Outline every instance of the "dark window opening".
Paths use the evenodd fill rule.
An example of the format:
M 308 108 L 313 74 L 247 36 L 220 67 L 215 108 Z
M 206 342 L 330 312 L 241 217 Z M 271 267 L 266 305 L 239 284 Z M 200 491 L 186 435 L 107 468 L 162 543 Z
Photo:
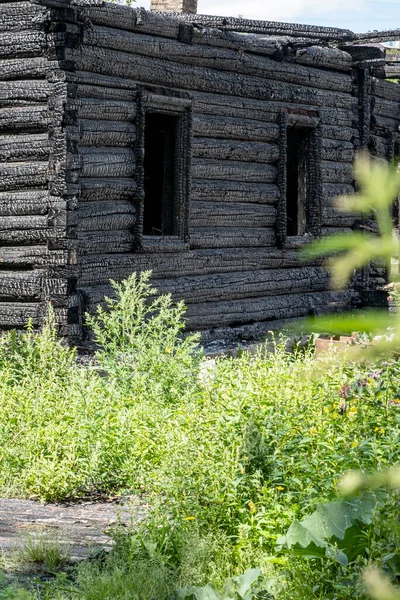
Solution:
M 287 186 L 286 207 L 287 229 L 287 236 L 291 236 L 304 235 L 307 230 L 307 196 L 308 192 L 307 187 L 308 181 L 308 150 L 311 131 L 305 128 L 298 128 L 290 127 L 287 131 Z
M 147 113 L 145 120 L 145 145 L 144 168 L 144 190 L 145 194 L 143 220 L 143 234 L 159 236 L 164 235 L 172 235 L 174 231 L 174 220 L 175 170 L 176 142 L 178 117 L 163 114 Z

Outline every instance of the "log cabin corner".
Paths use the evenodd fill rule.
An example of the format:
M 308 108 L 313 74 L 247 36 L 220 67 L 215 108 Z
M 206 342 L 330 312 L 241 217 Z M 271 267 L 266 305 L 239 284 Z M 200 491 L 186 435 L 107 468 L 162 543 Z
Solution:
M 306 314 L 342 310 L 367 291 L 377 289 L 386 281 L 383 270 L 367 268 L 355 278 L 351 290 L 330 292 L 328 274 L 318 260 L 304 265 L 296 250 L 314 237 L 364 227 L 357 214 L 339 213 L 332 203 L 336 196 L 354 192 L 353 158 L 360 147 L 390 160 L 399 153 L 400 85 L 389 80 L 400 76 L 400 59 L 380 44 L 400 37 L 400 31 L 359 34 L 340 29 L 197 15 L 195 0 L 153 0 L 152 11 L 93 0 L 10 0 L 0 3 L 0 329 L 22 328 L 30 318 L 38 326 L 52 302 L 61 334 L 75 344 L 83 338 L 85 311 L 93 311 L 110 292 L 109 279 L 123 280 L 133 272 L 152 269 L 155 287 L 187 302 L 187 328 L 203 331 L 204 340 L 223 330 L 237 336 L 252 336 Z

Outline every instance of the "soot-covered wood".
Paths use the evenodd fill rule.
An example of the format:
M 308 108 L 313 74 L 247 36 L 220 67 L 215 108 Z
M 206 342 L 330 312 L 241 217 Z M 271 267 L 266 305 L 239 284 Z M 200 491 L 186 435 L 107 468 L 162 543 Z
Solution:
M 365 45 L 374 38 L 389 39 L 391 33 L 358 36 L 346 30 L 241 19 L 159 13 L 93 0 L 29 0 L 0 3 L 0 328 L 22 327 L 29 317 L 39 326 L 49 301 L 54 305 L 60 333 L 74 341 L 82 335 L 82 317 L 85 307 L 91 311 L 110 293 L 109 278 L 120 280 L 139 270 L 152 269 L 156 287 L 188 302 L 188 327 L 202 329 L 292 318 L 347 307 L 353 294 L 329 291 L 329 276 L 317 259 L 306 265 L 295 251 L 315 235 L 347 231 L 360 225 L 360 214 L 340 213 L 335 206 L 336 196 L 354 193 L 353 159 L 360 146 L 390 159 L 394 156 L 400 119 L 400 87 L 384 79 L 399 72 L 397 62 L 386 63 L 381 50 Z M 178 228 L 186 234 L 138 240 L 142 235 L 146 99 L 155 98 L 152 108 L 171 114 L 171 106 L 184 106 L 186 151 L 179 154 L 176 167 L 182 182 L 180 192 L 190 197 L 189 212 L 184 214 Z M 310 149 L 310 196 L 308 236 L 292 236 L 281 245 L 286 189 L 285 175 L 286 147 L 282 126 L 315 128 Z M 371 287 L 372 276 L 363 283 Z

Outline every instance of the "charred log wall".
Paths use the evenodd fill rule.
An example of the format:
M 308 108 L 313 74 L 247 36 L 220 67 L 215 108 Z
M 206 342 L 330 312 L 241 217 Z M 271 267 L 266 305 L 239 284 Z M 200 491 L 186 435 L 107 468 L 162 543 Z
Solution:
M 2 190 L 1 270 L 0 326 L 22 326 L 30 315 L 39 323 L 49 299 L 55 304 L 62 331 L 72 339 L 81 336 L 83 309 L 91 311 L 110 293 L 109 278 L 121 280 L 133 272 L 152 268 L 154 282 L 159 290 L 187 300 L 189 327 L 203 329 L 298 317 L 312 312 L 340 308 L 349 301 L 349 294 L 329 292 L 329 277 L 318 261 L 305 266 L 295 253 L 306 237 L 287 237 L 282 232 L 287 160 L 283 127 L 291 123 L 316 128 L 312 139 L 313 233 L 325 234 L 352 230 L 359 216 L 339 213 L 332 203 L 336 195 L 354 192 L 352 163 L 357 147 L 366 146 L 387 157 L 394 143 L 399 97 L 393 83 L 375 80 L 355 66 L 349 53 L 333 48 L 308 47 L 302 39 L 267 37 L 196 26 L 173 17 L 111 4 L 81 1 L 73 5 L 66 0 L 41 0 L 41 6 L 31 2 L 7 2 L 0 5 L 1 59 L 0 106 Z M 191 142 L 181 166 L 190 172 L 190 213 L 183 240 L 154 238 L 149 246 L 141 242 L 141 203 L 143 199 L 143 102 L 148 96 L 155 105 L 167 101 L 174 111 L 185 111 L 185 127 L 190 123 Z
M 222 36 L 215 30 L 198 31 L 179 24 L 176 19 L 112 5 L 81 8 L 82 42 L 77 48 L 68 48 L 66 57 L 76 70 L 70 75 L 76 87 L 76 98 L 71 101 L 77 112 L 77 133 L 80 179 L 77 228 L 80 272 L 79 287 L 90 311 L 110 292 L 109 278 L 122 279 L 132 272 L 151 268 L 157 289 L 187 301 L 189 327 L 203 329 L 302 316 L 312 312 L 343 306 L 349 295 L 329 292 L 329 276 L 318 263 L 303 266 L 295 251 L 304 239 L 289 239 L 283 248 L 277 246 L 277 217 L 282 189 L 278 186 L 281 164 L 279 119 L 282 113 L 320 121 L 320 230 L 323 234 L 352 228 L 357 215 L 340 215 L 331 203 L 336 195 L 353 191 L 352 161 L 359 137 L 357 93 L 351 71 L 352 60 L 344 51 L 315 48 L 287 51 L 274 39 L 253 51 L 253 39 L 243 49 L 244 39 Z M 139 89 L 152 94 L 192 98 L 192 152 L 189 248 L 163 243 L 135 252 L 135 206 L 141 197 L 140 180 L 143 150 L 140 143 L 141 112 L 137 102 Z
M 68 220 L 68 203 L 66 193 L 66 136 L 63 130 L 64 104 L 67 93 L 64 74 L 57 53 L 57 40 L 50 28 L 52 18 L 48 9 L 30 2 L 8 1 L 0 5 L 0 328 L 23 327 L 30 318 L 36 326 L 40 324 L 47 311 L 48 302 L 52 302 L 61 334 L 73 337 L 80 333 L 80 326 L 77 322 L 76 297 L 74 293 L 73 273 L 68 265 L 73 262 L 67 242 Z

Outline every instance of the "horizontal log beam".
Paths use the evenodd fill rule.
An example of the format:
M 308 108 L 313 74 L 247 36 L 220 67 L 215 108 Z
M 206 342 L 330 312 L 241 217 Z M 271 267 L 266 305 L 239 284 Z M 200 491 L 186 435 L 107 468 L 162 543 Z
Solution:
M 22 215 L 43 215 L 47 214 L 51 202 L 48 192 L 44 190 L 25 190 L 20 192 L 6 192 L 0 193 L 0 216 L 2 217 Z
M 197 158 L 228 160 L 261 163 L 276 163 L 279 157 L 279 149 L 277 145 L 257 142 L 247 142 L 226 140 L 220 139 L 201 138 L 195 137 L 192 144 L 193 156 Z
M 52 64 L 47 58 L 41 57 L 36 57 L 32 58 L 6 59 L 0 61 L 0 81 L 7 81 L 34 78 L 43 79 L 46 77 L 46 72 L 51 68 Z M 52 66 L 56 67 L 55 61 Z
M 31 106 L 26 106 L 0 109 L 0 132 L 5 133 L 23 130 L 24 134 L 32 132 L 47 131 L 49 124 L 49 114 L 47 105 L 36 105 Z
M 113 121 L 125 121 L 129 122 L 135 119 L 137 112 L 137 107 L 135 102 L 118 100 L 91 98 L 78 98 L 70 100 L 69 105 L 70 109 L 77 112 L 77 117 L 80 119 Z
M 350 142 L 346 142 L 341 140 L 336 140 L 322 139 L 322 145 L 321 156 L 323 160 L 331 161 L 336 162 L 340 162 L 353 163 L 355 155 L 355 149 L 354 145 Z
M 319 68 L 330 69 L 334 71 L 338 70 L 348 72 L 351 70 L 353 63 L 353 58 L 346 52 L 340 49 L 317 46 L 310 46 L 310 47 L 298 49 L 295 55 L 291 60 L 298 64 L 307 65 Z
M 227 49 L 194 44 L 190 45 L 169 39 L 161 39 L 153 36 L 141 35 L 133 35 L 129 32 L 106 27 L 93 27 L 89 29 L 85 29 L 83 42 L 89 45 L 134 54 L 136 59 L 136 55 L 169 61 L 192 66 L 264 77 L 272 77 L 276 80 L 289 83 L 302 84 L 307 80 L 307 85 L 321 89 L 334 90 L 344 92 L 351 92 L 352 82 L 350 77 L 335 71 L 329 73 L 325 71 L 285 62 L 278 62 L 268 58 Z M 337 53 L 345 54 L 338 50 Z
M 259 228 L 225 227 L 191 227 L 189 231 L 190 245 L 193 249 L 200 248 L 231 248 L 236 246 L 245 247 L 261 247 L 276 246 L 276 237 L 273 229 Z
M 400 102 L 400 87 L 398 84 L 388 81 L 372 78 L 372 91 L 374 95 L 388 100 L 392 100 L 396 102 Z
M 0 136 L 0 162 L 16 162 L 34 160 L 40 160 L 42 161 L 48 158 L 49 154 L 49 146 L 48 133 L 38 134 L 6 136 Z
M 56 250 L 50 251 L 46 245 L 39 246 L 22 246 L 14 247 L 12 246 L 0 248 L 0 268 L 2 267 L 24 268 L 32 266 L 37 267 L 48 267 L 67 264 L 68 260 L 68 251 L 64 250 Z
M 0 59 L 14 58 L 31 57 L 40 55 L 46 49 L 47 45 L 46 35 L 43 31 L 26 30 L 24 31 L 19 31 L 0 33 Z
M 248 119 L 243 121 L 233 117 L 219 117 L 199 115 L 195 114 L 193 118 L 193 135 L 201 137 L 221 138 L 225 139 L 267 142 L 277 140 L 279 136 L 279 128 L 277 124 L 267 123 Z
M 283 101 L 299 102 L 317 106 L 325 106 L 346 108 L 350 110 L 357 106 L 357 99 L 348 93 L 337 91 L 319 89 L 301 85 L 294 86 L 288 83 L 275 81 L 251 75 L 223 72 L 209 68 L 193 66 L 188 72 L 187 66 L 162 60 L 156 61 L 153 57 L 136 55 L 134 61 L 128 53 L 91 46 L 84 46 L 79 49 L 66 48 L 66 58 L 75 62 L 77 70 L 93 72 L 106 75 L 129 78 L 151 84 L 217 93 L 240 96 L 264 100 L 279 98 Z
M 321 168 L 323 181 L 327 183 L 339 183 L 352 184 L 355 178 L 354 173 L 353 165 L 350 163 L 343 163 L 326 161 L 322 161 Z
M 0 32 L 4 32 L 8 33 L 12 31 L 18 31 L 36 29 L 41 29 L 46 17 L 46 8 L 27 1 L 25 2 L 10 2 L 0 4 Z
M 40 300 L 41 296 L 42 279 L 44 272 L 31 270 L 19 272 L 17 271 L 0 271 L 0 300 L 12 300 L 17 301 L 22 300 L 26 301 L 33 300 Z
M 80 272 L 79 281 L 80 285 L 85 286 L 108 283 L 109 279 L 124 280 L 134 272 L 152 270 L 154 279 L 174 278 L 178 275 L 182 276 L 208 275 L 244 271 L 252 271 L 284 269 L 306 265 L 298 252 L 293 250 L 280 250 L 276 248 L 247 248 L 235 247 L 220 249 L 200 249 L 187 252 L 150 254 L 136 253 L 108 255 L 104 253 L 93 256 L 83 256 L 80 261 Z M 323 259 L 317 259 L 308 264 L 320 265 Z
M 13 107 L 47 102 L 50 94 L 50 85 L 47 81 L 33 80 L 24 80 L 20 81 L 0 82 L 0 107 L 4 107 L 8 106 Z
M 320 314 L 337 310 L 342 310 L 349 306 L 351 298 L 351 294 L 347 292 L 317 292 L 282 296 L 245 299 L 225 302 L 209 302 L 189 305 L 187 313 L 187 323 L 190 328 L 199 329 L 204 329 L 212 327 L 231 326 L 239 324 L 275 319 L 282 319 L 307 316 L 316 312 Z
M 189 277 L 180 277 L 172 279 L 152 279 L 151 282 L 160 294 L 171 294 L 175 300 L 184 300 L 187 304 L 194 303 L 212 302 L 288 294 L 295 294 L 313 291 L 326 291 L 329 287 L 329 274 L 321 267 L 305 267 L 303 268 L 267 271 L 245 272 Z M 86 303 L 90 306 L 103 302 L 105 296 L 114 297 L 113 287 L 109 284 L 82 288 Z
M 81 147 L 79 151 L 81 171 L 81 177 L 88 177 L 103 178 L 114 177 L 133 177 L 135 170 L 135 155 L 132 149 L 118 148 L 89 148 Z
M 191 206 L 190 217 L 190 226 L 195 227 L 272 227 L 276 224 L 276 207 L 259 204 L 237 203 L 213 202 L 205 202 L 193 201 Z
M 48 162 L 29 162 L 23 163 L 0 164 L 0 191 L 12 190 L 16 190 L 27 187 L 35 187 L 44 186 L 47 184 L 48 172 Z
M 130 146 L 136 141 L 136 129 L 134 125 L 128 122 L 87 120 L 82 119 L 79 123 L 79 137 L 80 143 L 84 146 L 109 146 L 113 147 L 124 146 Z
M 195 158 L 192 162 L 192 176 L 197 179 L 222 180 L 226 180 L 243 182 L 266 183 L 275 183 L 277 176 L 277 168 L 271 165 L 254 163 L 245 163 L 233 161 L 229 161 L 205 159 L 199 159 Z
M 112 254 L 129 252 L 133 252 L 134 240 L 134 236 L 130 231 L 124 230 L 119 231 L 96 231 L 77 231 L 77 242 L 78 252 L 83 255 L 88 254 L 98 254 L 101 252 Z
M 38 326 L 45 311 L 44 305 L 40 303 L 16 302 L 0 302 L 0 328 L 4 329 L 21 328 L 26 326 L 29 320 L 32 320 L 33 326 Z
M 202 179 L 194 179 L 192 182 L 192 200 L 198 200 L 223 202 L 243 202 L 269 204 L 275 204 L 279 197 L 279 189 L 277 185 L 273 184 L 259 184 L 230 181 L 222 181 Z
M 115 201 L 127 199 L 132 199 L 135 193 L 136 187 L 136 183 L 133 179 L 125 178 L 80 178 L 80 200 L 86 202 L 101 201 L 106 200 Z

